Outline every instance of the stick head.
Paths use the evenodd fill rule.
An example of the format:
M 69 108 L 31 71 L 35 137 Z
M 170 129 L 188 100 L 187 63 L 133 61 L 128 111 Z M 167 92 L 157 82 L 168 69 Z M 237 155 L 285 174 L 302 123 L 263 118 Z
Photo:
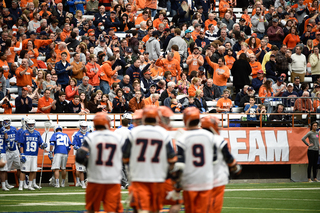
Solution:
M 45 123 L 44 121 L 45 132 L 49 132 L 50 128 L 52 124 L 51 121 L 46 121 Z

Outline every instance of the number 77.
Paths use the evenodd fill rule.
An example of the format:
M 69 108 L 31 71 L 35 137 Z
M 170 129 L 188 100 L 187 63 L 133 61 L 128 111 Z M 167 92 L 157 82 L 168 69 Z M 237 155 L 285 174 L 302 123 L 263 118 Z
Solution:
M 140 154 L 138 158 L 138 162 L 144 162 L 146 160 L 145 158 L 145 154 L 147 147 L 149 141 L 150 143 L 150 145 L 157 145 L 157 147 L 154 155 L 152 159 L 151 160 L 152 163 L 159 163 L 159 156 L 163 143 L 163 141 L 159 140 L 141 139 L 137 139 L 136 144 L 138 145 L 142 143 L 142 146 Z

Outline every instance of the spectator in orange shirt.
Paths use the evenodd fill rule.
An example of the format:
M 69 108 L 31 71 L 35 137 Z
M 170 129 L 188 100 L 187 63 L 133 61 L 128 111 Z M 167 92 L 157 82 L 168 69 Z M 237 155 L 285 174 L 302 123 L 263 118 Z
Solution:
M 188 87 L 188 92 L 189 96 L 191 96 L 195 97 L 196 95 L 196 91 L 199 90 L 203 90 L 203 86 L 205 85 L 201 85 L 201 79 L 197 77 L 195 77 L 191 80 L 191 84 L 189 88 Z
M 38 104 L 37 114 L 38 113 L 50 113 L 51 111 L 56 109 L 56 100 L 51 99 L 50 96 L 51 91 L 48 89 L 46 89 L 43 97 L 39 99 Z
M 5 52 L 1 52 L 0 55 L 0 67 L 4 68 L 3 69 L 3 75 L 7 80 L 10 72 L 10 68 L 7 61 L 7 54 L 6 56 Z
M 186 61 L 187 64 L 189 68 L 189 72 L 188 75 L 190 75 L 193 70 L 198 71 L 199 67 L 203 65 L 204 64 L 204 60 L 199 49 L 199 47 L 194 47 L 193 54 L 189 55 Z
M 317 46 L 319 44 L 320 40 L 320 32 L 317 32 L 316 35 L 316 37 L 313 41 L 313 46 Z
M 194 41 L 195 41 L 200 34 L 201 30 L 201 25 L 197 23 L 197 24 L 194 25 L 194 30 L 191 34 L 192 37 Z
M 220 112 L 226 113 L 231 112 L 231 109 L 233 105 L 231 100 L 229 99 L 230 93 L 231 92 L 227 89 L 224 89 L 223 92 L 223 97 L 219 99 L 216 106 L 217 106 L 217 112 L 218 112 L 222 113 Z
M 29 57 L 30 59 L 33 63 L 34 64 L 30 67 L 38 67 L 37 57 L 39 56 L 38 48 L 40 47 L 35 46 L 33 41 L 29 40 L 27 44 L 27 48 Z
M 153 94 L 151 94 L 150 97 L 149 97 L 144 100 L 145 106 L 152 105 L 160 107 L 159 106 L 159 100 L 158 102 L 159 98 L 159 94 L 155 93 Z
M 174 57 L 174 54 L 172 52 L 168 52 L 166 60 L 165 58 L 164 60 L 162 54 L 156 62 L 155 65 L 160 66 L 163 68 L 164 72 L 169 71 L 171 72 L 172 76 L 172 81 L 176 82 L 176 80 L 179 80 L 181 71 L 181 68 L 179 63 L 176 59 L 172 58 Z
M 209 13 L 208 18 L 205 22 L 205 29 L 203 30 L 207 31 L 209 28 L 207 27 L 211 24 L 214 24 L 212 25 L 217 26 L 217 23 L 214 19 L 216 15 L 215 13 Z
M 257 76 L 258 71 L 261 70 L 262 70 L 262 66 L 260 62 L 256 61 L 256 55 L 252 54 L 249 57 L 250 61 L 249 63 L 250 65 L 252 70 L 251 75 L 252 73 L 252 78 L 256 78 Z
M 70 37 L 71 30 L 70 29 L 70 24 L 66 23 L 64 25 L 63 31 L 60 35 L 60 39 L 63 41 L 65 41 L 66 38 Z
M 154 30 L 153 27 L 149 27 L 148 30 L 148 34 L 147 35 L 143 37 L 142 41 L 145 43 L 149 40 L 150 37 L 152 37 L 152 34 Z
M 160 12 L 159 15 L 159 17 L 153 21 L 153 25 L 155 29 L 156 28 L 158 30 L 159 30 L 159 26 L 162 22 L 163 24 L 164 17 L 165 19 L 165 14 L 164 14 Z M 166 28 L 168 27 L 167 25 Z
M 116 58 L 113 56 L 111 56 L 106 63 L 101 66 L 101 72 L 100 77 L 101 75 L 100 82 L 100 88 L 103 92 L 103 94 L 109 94 L 110 90 L 110 88 L 109 84 L 111 80 L 111 77 L 117 72 L 121 69 L 121 66 L 117 66 L 114 71 L 113 69 L 112 71 L 112 66 L 115 62 Z
M 149 19 L 148 13 L 146 10 L 142 12 L 142 16 L 138 17 L 135 21 L 135 24 L 136 28 L 140 28 L 140 23 L 144 21 L 145 22 L 147 22 Z
M 5 109 L 4 110 L 3 114 L 12 114 L 12 108 L 13 106 L 10 102 L 7 96 L 6 96 L 0 101 L 1 103 L 1 108 Z
M 90 59 L 86 66 L 87 71 L 86 74 L 89 78 L 89 84 L 91 85 L 96 89 L 94 90 L 99 90 L 100 88 L 100 79 L 101 69 L 100 65 L 96 63 L 97 61 L 97 56 L 93 54 L 90 54 L 89 59 Z
M 16 75 L 16 79 L 17 83 L 16 83 L 18 87 L 18 92 L 20 96 L 21 94 L 22 88 L 28 85 L 32 85 L 32 77 L 35 77 L 36 75 L 36 71 L 31 69 L 28 64 L 28 59 L 22 59 L 22 62 L 19 68 L 18 67 L 15 73 Z
M 231 70 L 232 67 L 235 61 L 235 58 L 233 57 L 233 53 L 232 49 L 228 49 L 226 50 L 227 54 L 228 55 L 224 56 L 224 57 L 226 64 L 227 67 Z
M 225 0 L 220 0 L 219 5 L 219 15 L 220 19 L 224 18 L 226 12 L 231 11 L 232 11 L 232 7 L 231 9 L 229 3 Z
M 296 27 L 292 26 L 294 27 L 291 27 L 290 32 L 285 38 L 284 37 L 283 44 L 286 44 L 289 49 L 292 50 L 293 50 L 294 47 L 299 43 L 300 43 L 300 38 L 297 31 Z

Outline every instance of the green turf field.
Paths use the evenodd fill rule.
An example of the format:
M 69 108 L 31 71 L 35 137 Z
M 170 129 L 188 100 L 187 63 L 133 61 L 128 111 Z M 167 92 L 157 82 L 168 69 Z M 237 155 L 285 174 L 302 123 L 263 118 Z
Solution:
M 259 184 L 251 184 L 229 184 L 226 188 L 223 210 L 222 213 L 243 213 L 252 212 L 256 213 L 287 212 L 320 212 L 320 183 L 281 183 Z M 45 187 L 39 191 L 29 191 L 25 190 L 21 192 L 16 188 L 6 192 L 0 191 L 0 212 L 26 212 L 80 211 L 84 211 L 84 189 L 72 187 L 61 188 Z M 124 202 L 128 195 L 127 190 L 122 190 L 122 200 Z

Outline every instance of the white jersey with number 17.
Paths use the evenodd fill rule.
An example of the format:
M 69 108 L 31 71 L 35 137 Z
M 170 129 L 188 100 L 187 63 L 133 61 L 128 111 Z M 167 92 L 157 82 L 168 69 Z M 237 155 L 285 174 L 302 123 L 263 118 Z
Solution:
M 98 131 L 91 133 L 84 138 L 83 146 L 88 148 L 90 150 L 89 159 L 87 167 L 88 182 L 94 183 L 109 184 L 120 184 L 121 180 L 122 162 L 122 151 L 121 149 L 124 142 L 124 138 L 118 135 L 113 132 L 108 130 Z

